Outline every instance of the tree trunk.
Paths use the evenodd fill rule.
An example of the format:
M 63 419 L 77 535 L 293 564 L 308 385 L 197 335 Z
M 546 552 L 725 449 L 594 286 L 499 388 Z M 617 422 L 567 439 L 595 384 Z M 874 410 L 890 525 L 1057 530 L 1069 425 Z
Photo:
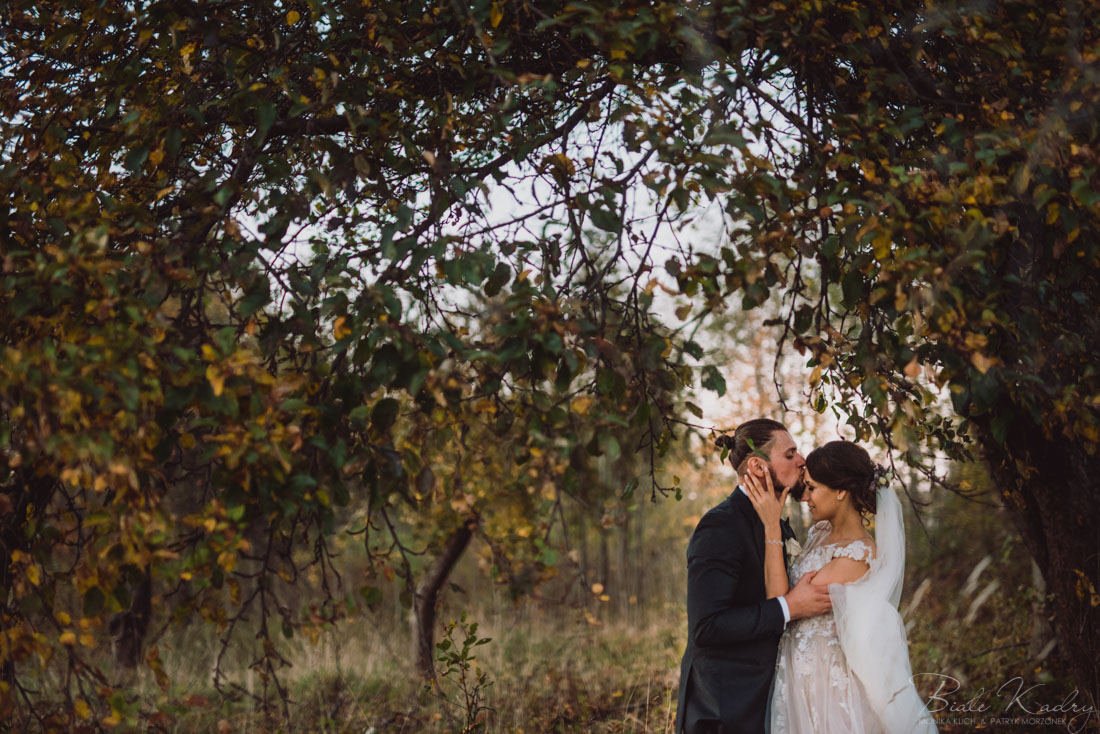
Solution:
M 636 600 L 636 605 L 640 608 L 645 597 L 645 575 L 644 571 L 648 557 L 648 547 L 646 541 L 644 517 L 646 501 L 637 502 L 638 507 L 635 516 L 635 550 L 633 584 L 633 594 Z
M 152 584 L 151 569 L 146 566 L 137 585 L 128 608 L 111 616 L 108 627 L 111 638 L 113 655 L 117 665 L 125 669 L 134 669 L 142 659 L 142 652 L 151 616 L 151 600 Z
M 581 587 L 580 598 L 581 604 L 587 608 L 591 594 L 590 587 L 590 563 L 588 541 L 588 530 L 587 515 L 582 509 L 577 516 L 578 539 L 580 550 L 580 577 Z
M 986 421 L 979 422 L 979 437 L 996 483 L 1000 487 L 1011 516 L 1021 532 L 1053 595 L 1051 605 L 1059 646 L 1071 668 L 1082 696 L 1081 706 L 1087 698 L 1094 707 L 1100 702 L 1100 599 L 1096 591 L 1100 584 L 1100 526 L 1096 521 L 1100 496 L 1100 459 L 1086 453 L 1084 444 L 1061 436 L 1046 439 L 1039 428 L 1024 420 L 1014 420 L 1003 442 L 995 440 Z M 1015 406 L 1005 405 L 1001 409 L 1014 412 Z
M 462 554 L 469 544 L 477 521 L 471 519 L 454 530 L 445 542 L 443 550 L 426 572 L 417 590 L 414 609 L 414 652 L 418 671 L 427 680 L 435 680 L 434 659 L 434 629 L 439 593 Z
M 619 530 L 620 534 L 620 543 L 616 573 L 619 582 L 615 602 L 620 618 L 625 618 L 629 611 L 629 596 L 631 592 L 631 580 L 633 575 L 631 564 L 632 553 L 630 548 L 632 527 L 630 511 L 625 511 L 624 516 L 624 521 Z
M 19 618 L 9 590 L 14 585 L 9 560 L 15 550 L 31 552 L 31 540 L 24 531 L 29 512 L 34 514 L 36 521 L 49 505 L 57 488 L 57 482 L 48 476 L 38 476 L 25 465 L 13 471 L 11 484 L 3 488 L 6 499 L 4 503 L 5 512 L 0 513 L 0 555 L 4 560 L 0 564 L 0 587 L 4 595 L 0 602 L 0 608 L 6 620 L 10 614 L 12 618 Z M 8 656 L 0 666 L 0 681 L 11 684 L 16 681 L 17 674 L 13 660 Z
M 1033 558 L 1031 562 L 1032 574 L 1032 587 L 1034 595 L 1031 605 L 1032 627 L 1028 650 L 1028 658 L 1033 661 L 1040 662 L 1039 658 L 1044 652 L 1053 634 L 1048 618 L 1047 605 L 1047 587 L 1041 571 Z
M 608 539 L 608 528 L 601 525 L 599 529 L 600 551 L 599 559 L 598 582 L 604 587 L 604 593 L 609 593 L 610 585 L 610 551 Z

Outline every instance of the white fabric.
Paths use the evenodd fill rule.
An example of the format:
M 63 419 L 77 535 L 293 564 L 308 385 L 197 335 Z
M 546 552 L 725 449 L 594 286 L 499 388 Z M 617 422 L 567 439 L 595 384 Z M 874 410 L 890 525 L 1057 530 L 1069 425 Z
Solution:
M 790 623 L 790 614 L 788 605 L 784 597 L 780 596 L 778 598 L 784 617 L 784 624 L 785 626 Z
M 877 490 L 876 500 L 875 530 L 877 557 L 864 577 L 850 584 L 835 584 L 829 586 L 838 639 L 852 673 L 862 684 L 871 707 L 887 732 L 930 734 L 937 731 L 934 720 L 913 685 L 904 626 L 897 609 L 902 590 L 905 560 L 905 539 L 901 505 L 893 489 L 885 485 Z
M 930 734 L 937 729 L 910 680 L 910 668 L 904 629 L 896 608 L 900 597 L 904 566 L 904 536 L 900 504 L 891 489 L 879 488 L 875 532 L 877 553 L 863 540 L 844 544 L 827 543 L 832 526 L 826 521 L 817 523 L 810 531 L 806 546 L 790 566 L 789 575 L 792 586 L 807 572 L 820 570 L 837 556 L 868 561 L 870 569 L 860 580 L 847 584 L 831 584 L 829 589 L 834 611 L 823 615 L 796 620 L 787 627 L 781 640 L 767 719 L 772 734 Z

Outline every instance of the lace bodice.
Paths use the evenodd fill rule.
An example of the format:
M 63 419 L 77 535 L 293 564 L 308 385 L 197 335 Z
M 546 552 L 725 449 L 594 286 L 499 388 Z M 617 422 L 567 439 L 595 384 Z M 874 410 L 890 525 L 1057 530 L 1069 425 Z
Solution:
M 852 677 L 840 646 L 833 614 L 829 612 L 823 615 L 795 620 L 788 625 L 781 640 L 770 715 L 772 731 L 778 734 L 789 732 L 800 733 L 850 732 L 868 734 L 877 730 L 867 723 L 875 721 L 873 716 L 866 716 L 866 706 L 858 682 Z M 789 580 L 792 588 L 805 573 L 820 570 L 835 558 L 845 557 L 874 564 L 874 552 L 871 544 L 863 540 L 840 544 L 827 542 L 832 527 L 826 520 L 811 527 L 806 546 L 789 566 Z
M 873 550 L 865 540 L 857 540 L 844 544 L 824 543 L 832 528 L 827 520 L 814 525 L 809 531 L 807 545 L 793 561 L 789 569 L 789 580 L 792 587 L 805 573 L 819 570 L 836 557 L 846 557 L 871 563 L 873 559 Z

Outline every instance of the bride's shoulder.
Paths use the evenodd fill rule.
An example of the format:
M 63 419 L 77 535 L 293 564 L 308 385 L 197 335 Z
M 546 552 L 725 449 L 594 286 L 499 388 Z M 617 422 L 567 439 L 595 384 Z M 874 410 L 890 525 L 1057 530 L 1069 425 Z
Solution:
M 853 541 L 837 548 L 834 553 L 834 557 L 846 557 L 860 561 L 869 562 L 875 558 L 877 554 L 877 547 L 873 538 L 869 537 Z

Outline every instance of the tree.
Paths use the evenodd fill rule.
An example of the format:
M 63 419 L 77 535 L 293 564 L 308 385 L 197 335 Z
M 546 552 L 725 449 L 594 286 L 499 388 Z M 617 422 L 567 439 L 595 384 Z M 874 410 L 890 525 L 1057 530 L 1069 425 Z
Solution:
M 282 661 L 272 637 L 275 577 L 325 560 L 342 505 L 396 508 L 421 474 L 423 447 L 398 442 L 439 410 L 457 417 L 487 400 L 486 429 L 520 426 L 528 447 L 568 455 L 579 442 L 609 452 L 615 427 L 632 427 L 653 460 L 682 433 L 680 389 L 697 382 L 722 394 L 723 377 L 685 332 L 661 327 L 654 300 L 664 289 L 695 300 L 690 324 L 729 302 L 749 309 L 784 294 L 784 343 L 807 354 L 816 407 L 841 411 L 863 438 L 877 433 L 918 466 L 931 446 L 963 458 L 976 446 L 989 461 L 1056 599 L 1057 632 L 1082 684 L 1097 700 L 1098 529 L 1085 521 L 1098 498 L 1097 333 L 1096 30 L 1085 6 L 1050 9 L 1028 0 L 990 8 L 957 5 L 717 2 L 403 2 L 33 3 L 16 0 L 2 10 L 0 95 L 3 360 L 0 371 L 3 580 L 4 697 L 29 701 L 23 679 L 30 656 L 52 656 L 76 674 L 65 693 L 78 717 L 99 667 L 79 642 L 98 643 L 62 610 L 72 586 L 91 630 L 100 616 L 125 609 L 146 577 L 219 626 L 256 624 L 262 641 L 255 667 L 275 686 Z M 675 236 L 703 200 L 723 210 L 729 242 L 715 248 Z M 957 418 L 937 416 L 925 375 L 951 394 Z M 480 297 L 506 299 L 504 318 L 483 318 Z
M 967 5 L 761 6 L 737 32 L 760 50 L 758 66 L 737 65 L 751 100 L 771 107 L 775 126 L 729 183 L 733 211 L 750 213 L 735 224 L 761 255 L 769 256 L 790 304 L 781 323 L 793 346 L 809 355 L 818 408 L 824 410 L 829 397 L 862 438 L 877 433 L 915 465 L 933 445 L 956 457 L 968 456 L 971 444 L 983 455 L 1055 597 L 1055 620 L 1062 648 L 1084 690 L 1100 701 L 1100 594 L 1100 536 L 1090 510 L 1100 498 L 1096 359 L 1098 343 L 1098 192 L 1095 121 L 1097 29 L 1084 5 L 1053 9 L 1020 1 L 985 9 Z M 958 421 L 937 415 L 929 383 L 949 391 Z
M 588 209 L 602 231 L 622 231 L 621 214 L 610 208 L 623 184 L 602 170 L 582 171 L 568 154 L 592 139 L 616 85 L 601 62 L 588 69 L 569 48 L 599 49 L 565 30 L 536 30 L 537 8 L 504 23 L 500 4 L 452 11 L 413 3 L 302 5 L 61 2 L 7 4 L 3 12 L 2 146 L 4 359 L 0 379 L 3 504 L 3 698 L 49 727 L 92 715 L 97 692 L 109 703 L 108 721 L 135 715 L 136 706 L 113 693 L 102 667 L 100 626 L 112 616 L 120 665 L 140 660 L 150 612 L 180 623 L 197 614 L 212 623 L 228 643 L 243 625 L 255 630 L 255 671 L 281 694 L 278 634 L 330 619 L 340 598 L 329 545 L 347 506 L 366 506 L 374 529 L 399 543 L 398 507 L 414 508 L 436 429 L 474 421 L 482 459 L 490 436 L 521 437 L 518 454 L 570 455 L 577 440 L 600 452 L 617 446 L 609 428 L 632 423 L 663 448 L 669 440 L 667 391 L 692 378 L 654 321 L 646 258 L 623 269 L 624 236 L 604 236 L 602 250 L 589 254 Z M 540 210 L 558 224 L 529 239 L 523 224 L 487 221 L 491 183 L 527 178 L 557 202 Z M 303 622 L 284 602 L 308 566 L 320 575 L 320 602 Z M 33 695 L 36 660 L 58 668 L 63 710 Z M 451 515 L 423 513 L 430 541 L 446 539 Z M 478 298 L 499 298 L 502 318 L 480 318 Z M 143 656 L 166 686 L 154 645 Z

